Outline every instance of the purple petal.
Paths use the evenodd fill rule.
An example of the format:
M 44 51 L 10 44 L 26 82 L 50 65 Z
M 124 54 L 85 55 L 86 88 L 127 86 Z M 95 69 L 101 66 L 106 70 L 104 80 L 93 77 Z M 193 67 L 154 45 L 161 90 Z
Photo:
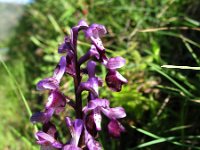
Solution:
M 61 142 L 55 141 L 56 142 L 52 143 L 52 146 L 56 148 L 62 148 L 63 146 L 63 144 L 59 143 Z
M 59 62 L 59 63 L 56 68 L 55 68 L 53 77 L 56 79 L 57 79 L 58 83 L 60 83 L 60 81 L 64 74 L 66 69 L 66 57 L 64 56 L 62 56 Z
M 62 148 L 62 144 L 55 140 L 54 137 L 53 137 L 50 135 L 44 132 L 40 131 L 38 132 L 37 132 L 35 136 L 36 136 L 36 137 L 38 141 L 36 142 L 41 145 L 50 145 L 56 148 Z
M 83 121 L 81 119 L 77 119 L 74 121 L 73 121 L 68 117 L 66 117 L 66 124 L 69 129 L 72 136 L 72 139 L 70 143 L 76 146 L 78 146 L 78 143 L 82 132 L 83 126 Z
M 88 27 L 87 23 L 83 20 L 80 20 L 77 26 L 73 27 L 71 30 L 71 43 L 73 44 L 74 48 L 76 47 L 77 43 L 78 36 L 78 32 L 81 30 L 84 30 L 88 28 Z
M 126 114 L 124 108 L 120 107 L 116 107 L 114 108 L 108 108 L 110 109 L 101 108 L 101 110 L 104 114 L 105 115 L 109 118 L 111 119 L 115 119 L 122 118 L 126 117 Z
M 90 39 L 95 46 L 96 46 L 98 50 L 102 51 L 105 50 L 105 49 L 100 38 L 102 35 L 106 34 L 107 31 L 106 30 L 104 26 L 99 24 L 93 24 L 86 30 L 85 31 L 85 35 L 87 38 L 91 38 Z
M 103 85 L 103 80 L 102 79 L 98 77 L 98 84 L 101 88 Z
M 101 113 L 99 108 L 95 108 L 93 111 L 93 115 L 95 126 L 96 124 L 96 128 L 99 132 L 101 129 L 101 124 L 102 118 Z
M 121 91 L 121 88 L 123 84 L 127 83 L 127 81 L 118 71 L 114 70 L 109 70 L 106 76 L 106 82 L 109 88 L 114 91 L 118 91 L 117 92 Z
M 108 108 L 110 104 L 108 100 L 106 99 L 96 99 L 89 101 L 89 102 L 87 106 L 87 109 L 92 110 L 98 107 L 101 107 Z
M 57 107 L 55 110 L 55 114 L 58 115 L 65 110 L 65 107 Z
M 63 55 L 63 57 L 61 57 L 60 61 L 55 70 L 54 69 L 54 73 L 53 77 L 47 78 L 44 79 L 38 82 L 37 86 L 37 90 L 47 90 L 45 89 L 51 90 L 55 90 L 59 88 L 59 84 L 62 77 L 66 69 L 66 59 Z
M 88 149 L 91 150 L 102 150 L 102 148 L 99 142 L 95 141 L 93 137 L 88 133 L 86 129 L 85 130 L 85 142 L 87 146 Z
M 107 31 L 104 25 L 98 24 L 93 24 L 89 27 L 93 28 L 97 28 L 95 29 L 98 30 L 98 34 L 100 37 L 106 34 L 107 32 Z
M 100 55 L 100 59 L 99 59 L 102 64 L 106 66 L 107 62 L 108 64 L 108 59 L 105 53 L 105 51 L 99 51 Z
M 105 49 L 102 42 L 100 38 L 98 38 L 90 37 L 90 38 L 92 42 L 96 47 L 98 50 L 104 51 Z
M 110 121 L 110 123 L 108 125 L 109 134 L 113 136 L 113 137 L 117 137 L 116 138 L 120 136 L 121 132 L 124 132 L 125 130 L 125 129 L 118 121 L 114 120 Z
M 76 146 L 69 144 L 71 145 L 65 145 L 62 150 L 82 150 L 82 149 Z
M 74 57 L 74 53 L 71 51 L 69 51 L 66 57 L 67 65 L 66 69 L 66 73 L 67 73 L 72 76 L 75 76 L 75 70 Z
M 88 26 L 87 22 L 84 20 L 80 20 L 78 24 L 78 26 L 79 30 L 87 28 Z
M 96 77 L 93 77 L 89 78 L 87 82 L 82 82 L 78 88 L 77 92 L 80 93 L 84 90 L 91 92 L 94 96 L 94 97 L 98 97 L 98 78 Z
M 32 115 L 30 119 L 32 123 L 40 122 L 44 123 L 48 122 L 51 118 L 54 112 L 54 109 L 47 109 L 49 110 L 45 110 L 45 112 L 38 112 Z
M 46 133 L 42 131 L 38 131 L 35 136 L 36 136 L 36 137 L 38 141 L 38 143 L 41 143 L 45 141 L 51 143 L 53 143 L 55 140 L 53 137 Z
M 85 124 L 86 125 L 84 125 L 88 132 L 94 137 L 96 137 L 97 133 L 97 130 L 95 130 L 96 128 L 96 126 L 94 122 L 94 113 L 92 112 L 90 113 L 85 115 L 85 121 L 84 119 Z
M 89 78 L 94 77 L 95 77 L 95 73 L 96 63 L 95 61 L 88 61 L 87 66 L 87 67 Z
M 108 61 L 107 65 L 105 66 L 109 69 L 115 69 L 123 67 L 125 64 L 125 59 L 121 57 L 113 57 L 115 58 L 110 58 Z
M 65 119 L 67 127 L 70 127 L 68 128 L 73 127 L 73 124 L 71 118 L 67 117 Z M 70 132 L 74 132 L 72 131 L 70 130 Z
M 94 57 L 98 60 L 100 57 L 99 53 L 94 45 L 91 45 L 91 47 L 89 51 L 79 59 L 78 64 L 80 65 L 87 61 L 88 60 L 92 57 Z
M 91 47 L 89 51 L 91 56 L 95 56 L 97 60 L 98 59 L 100 58 L 100 57 L 98 52 L 95 46 L 96 45 L 91 45 Z
M 42 131 L 43 131 L 48 134 L 55 138 L 57 138 L 58 135 L 56 134 L 58 134 L 56 129 L 55 125 L 50 122 L 46 122 L 48 123 L 43 124 Z
M 63 43 L 59 46 L 58 51 L 58 53 L 65 53 L 73 49 L 71 44 L 71 40 L 69 36 L 66 36 Z
M 55 148 L 50 145 L 41 145 L 40 150 L 57 150 Z
M 92 37 L 96 38 L 101 37 L 101 36 L 106 34 L 107 32 L 105 26 L 98 24 L 91 24 L 93 25 L 89 26 L 89 28 L 85 31 L 86 37 Z
M 83 126 L 83 121 L 80 119 L 76 119 L 74 123 L 74 129 L 75 131 L 73 139 L 73 144 L 77 146 L 78 146 L 78 143 L 82 132 Z
M 37 90 L 55 90 L 59 88 L 59 84 L 57 80 L 55 78 L 51 77 L 52 78 L 46 78 L 42 80 L 37 83 L 37 88 L 36 86 Z
M 57 109 L 55 108 L 65 107 L 66 103 L 66 100 L 64 95 L 57 91 L 52 91 L 49 96 L 48 98 L 48 102 L 46 104 L 46 109 L 53 108 L 54 108 Z

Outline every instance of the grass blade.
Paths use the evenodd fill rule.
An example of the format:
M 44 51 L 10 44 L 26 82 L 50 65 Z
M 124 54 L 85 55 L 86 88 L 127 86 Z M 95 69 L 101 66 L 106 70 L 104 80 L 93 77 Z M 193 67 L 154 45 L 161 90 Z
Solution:
M 196 70 L 200 71 L 200 67 L 194 67 L 186 66 L 182 66 L 168 65 L 162 65 L 164 66 L 160 66 L 164 68 L 175 69 L 183 69 L 192 70 Z
M 32 113 L 27 101 L 18 83 L 10 71 L 8 67 L 3 60 L 0 59 L 1 62 L 4 68 L 8 74 L 8 75 L 13 82 L 16 86 L 23 102 L 25 106 L 27 112 L 29 116 L 29 119 L 32 115 Z M 35 131 L 36 133 L 38 130 L 38 129 L 36 125 L 34 125 Z
M 200 147 L 190 145 L 175 141 L 171 141 L 176 139 L 179 138 L 174 136 L 172 137 L 161 137 L 157 135 L 143 129 L 135 127 L 136 126 L 130 126 L 135 129 L 139 132 L 150 137 L 154 138 L 156 140 L 148 141 L 150 142 L 143 143 L 134 148 L 131 149 L 137 149 L 149 146 L 160 143 L 165 142 L 169 142 L 173 144 L 178 146 L 187 147 L 195 149 L 200 150 Z M 189 139 L 198 138 L 200 138 L 200 136 L 188 136 Z
M 21 89 L 18 83 L 14 77 L 13 76 L 8 67 L 3 60 L 0 60 L 2 64 L 9 76 L 15 84 L 18 90 L 22 100 L 26 108 L 27 112 L 30 118 L 32 115 L 32 113 L 27 101 L 26 100 L 22 91 L 21 90 Z
M 151 69 L 157 72 L 166 78 L 170 81 L 182 91 L 186 96 L 190 97 L 194 97 L 195 96 L 191 93 L 177 82 L 172 78 L 160 69 L 160 67 L 154 64 L 150 64 L 150 66 L 153 68 Z

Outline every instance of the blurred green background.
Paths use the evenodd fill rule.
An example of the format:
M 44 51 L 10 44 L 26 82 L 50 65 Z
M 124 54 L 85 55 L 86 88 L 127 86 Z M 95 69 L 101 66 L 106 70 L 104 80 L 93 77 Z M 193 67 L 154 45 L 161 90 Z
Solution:
M 200 76 L 199 69 L 173 69 L 161 68 L 162 65 L 171 64 L 169 65 L 200 67 L 200 1 L 196 0 L 83 0 L 37 0 L 25 5 L 9 3 L 0 3 L 0 14 L 1 18 L 0 37 L 0 112 L 0 149 L 5 150 L 25 150 L 39 149 L 34 137 L 34 128 L 29 119 L 31 113 L 28 108 L 35 112 L 43 109 L 47 96 L 47 92 L 38 92 L 35 88 L 36 83 L 43 78 L 51 76 L 52 72 L 58 61 L 60 56 L 57 52 L 58 45 L 62 42 L 65 35 L 69 33 L 70 27 L 76 25 L 80 19 L 84 19 L 89 23 L 98 23 L 106 26 L 108 33 L 103 39 L 104 45 L 107 49 L 107 53 L 108 57 L 121 56 L 127 60 L 126 66 L 119 70 L 129 81 L 120 93 L 112 92 L 104 85 L 100 92 L 100 96 L 110 100 L 112 106 L 122 106 L 126 109 L 127 117 L 121 120 L 122 124 L 126 127 L 126 132 L 118 139 L 114 139 L 109 137 L 106 131 L 106 125 L 109 120 L 104 119 L 104 129 L 99 135 L 99 139 L 105 150 L 139 149 L 150 150 L 187 150 L 200 149 L 200 83 Z M 59 130 L 60 140 L 66 141 L 69 136 L 64 121 L 64 115 L 74 115 L 73 111 L 67 108 L 60 118 L 55 117 L 53 121 L 57 124 Z M 67 95 L 73 98 L 73 82 L 70 77 L 66 77 L 61 88 Z M 87 41 L 80 36 L 78 50 L 80 56 L 87 51 L 88 47 Z M 105 75 L 105 68 L 99 68 L 99 76 L 103 78 Z

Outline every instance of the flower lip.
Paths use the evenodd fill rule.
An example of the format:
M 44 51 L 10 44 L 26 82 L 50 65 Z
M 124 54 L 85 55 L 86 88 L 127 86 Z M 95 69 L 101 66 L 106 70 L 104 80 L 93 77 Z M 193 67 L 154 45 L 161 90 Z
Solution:
M 61 93 L 55 90 L 56 91 L 52 91 L 49 96 L 48 98 L 48 102 L 47 102 L 45 107 L 47 108 L 45 109 L 53 108 L 57 109 L 55 108 L 65 107 L 66 103 L 66 99 L 64 95 Z
M 116 138 L 120 137 L 121 132 L 125 132 L 125 128 L 116 120 L 111 120 L 108 125 L 108 130 L 110 135 Z
M 99 108 L 95 108 L 93 111 L 93 116 L 95 125 L 97 130 L 100 131 L 101 129 L 101 120 L 102 122 L 101 109 Z
M 127 79 L 124 78 L 118 71 L 114 70 L 109 70 L 106 76 L 106 82 L 109 88 L 114 91 L 118 92 L 121 91 L 121 88 L 123 84 L 127 83 Z

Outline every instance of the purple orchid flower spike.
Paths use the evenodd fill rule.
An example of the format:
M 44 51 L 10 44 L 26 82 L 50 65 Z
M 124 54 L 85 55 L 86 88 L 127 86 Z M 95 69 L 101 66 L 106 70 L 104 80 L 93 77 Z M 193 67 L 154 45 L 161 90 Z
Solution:
M 106 51 L 100 38 L 108 32 L 103 25 L 97 24 L 88 25 L 83 19 L 77 24 L 79 25 L 73 27 L 70 31 L 70 35 L 68 35 L 64 38 L 64 42 L 58 47 L 58 53 L 61 53 L 65 56 L 61 56 L 59 63 L 56 67 L 52 76 L 44 79 L 38 82 L 37 87 L 38 90 L 49 90 L 49 95 L 44 111 L 33 114 L 30 120 L 34 123 L 39 122 L 43 124 L 42 131 L 37 132 L 35 135 L 38 144 L 40 144 L 42 150 L 53 150 L 57 149 L 62 150 L 79 150 L 83 149 L 94 150 L 101 150 L 102 148 L 101 144 L 96 139 L 98 136 L 98 131 L 102 130 L 101 123 L 103 121 L 102 114 L 111 120 L 110 121 L 107 126 L 110 135 L 114 137 L 119 137 L 121 133 L 126 130 L 118 120 L 126 116 L 125 110 L 121 107 L 111 108 L 108 100 L 99 98 L 99 87 L 103 86 L 103 81 L 98 77 L 96 75 L 96 69 L 97 61 L 100 65 L 104 65 L 108 71 L 105 79 L 108 86 L 110 88 L 114 91 L 120 91 L 123 84 L 127 83 L 127 81 L 117 70 L 125 65 L 125 60 L 121 57 L 108 58 L 106 55 Z M 65 118 L 67 128 L 68 128 L 72 138 L 64 144 L 57 140 L 58 134 L 55 127 L 51 122 L 51 118 L 53 117 L 54 113 L 58 115 L 66 108 L 66 104 L 69 104 L 75 111 L 76 119 L 72 120 L 68 117 Z M 74 85 L 75 101 L 71 100 L 61 92 L 59 87 L 64 74 L 70 75 L 74 81 Z M 77 43 L 79 32 L 81 30 L 85 33 L 85 37 L 91 40 L 91 45 L 87 53 L 79 58 L 77 51 Z M 82 94 L 83 91 L 88 91 L 87 104 L 83 109 Z M 82 77 L 85 73 L 89 78 L 84 82 L 82 81 Z M 86 68 L 82 68 L 82 65 L 87 62 Z

